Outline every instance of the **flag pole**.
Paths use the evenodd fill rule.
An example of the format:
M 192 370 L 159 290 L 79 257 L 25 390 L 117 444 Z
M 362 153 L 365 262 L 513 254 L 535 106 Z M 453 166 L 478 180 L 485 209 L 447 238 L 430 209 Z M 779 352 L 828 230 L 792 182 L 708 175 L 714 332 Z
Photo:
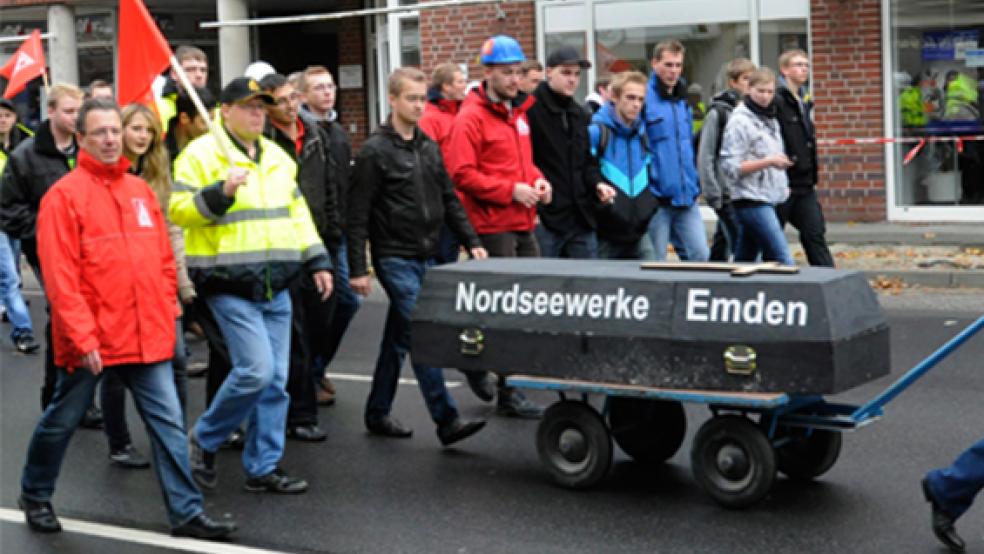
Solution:
M 45 91 L 46 95 L 50 93 L 50 86 L 46 70 L 43 70 L 42 73 L 43 84 Z
M 173 70 L 201 116 L 206 123 L 208 130 L 213 136 L 220 150 L 231 166 L 232 160 L 225 141 L 221 135 L 220 131 L 214 123 L 208 110 L 204 105 L 191 82 L 175 56 L 171 54 L 170 61 Z

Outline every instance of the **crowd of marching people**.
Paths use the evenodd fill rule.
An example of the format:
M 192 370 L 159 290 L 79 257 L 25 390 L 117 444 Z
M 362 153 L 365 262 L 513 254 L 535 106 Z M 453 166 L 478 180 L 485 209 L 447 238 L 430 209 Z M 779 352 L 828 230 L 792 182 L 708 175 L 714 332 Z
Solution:
M 685 48 L 671 39 L 655 45 L 650 76 L 634 70 L 612 75 L 581 106 L 574 96 L 588 63 L 574 48 L 560 47 L 541 64 L 527 59 L 517 40 L 501 35 L 486 40 L 480 52 L 483 78 L 470 90 L 460 65 L 439 65 L 429 78 L 415 68 L 398 68 L 388 79 L 389 116 L 355 153 L 336 113 L 337 88 L 331 72 L 317 65 L 286 76 L 261 63 L 225 85 L 217 97 L 206 88 L 208 61 L 201 50 L 182 46 L 175 55 L 193 90 L 186 90 L 173 72 L 154 111 L 140 104 L 118 107 L 106 82 L 86 90 L 58 83 L 47 94 L 48 118 L 34 132 L 18 124 L 12 104 L 0 101 L 0 286 L 15 349 L 27 355 L 40 349 L 18 282 L 21 251 L 49 301 L 41 417 L 28 448 L 19 501 L 31 528 L 45 533 L 61 529 L 51 501 L 69 440 L 77 426 L 104 427 L 112 463 L 128 468 L 155 467 L 173 534 L 217 540 L 234 532 L 235 524 L 205 515 L 201 490 L 214 489 L 222 472 L 215 460 L 220 447 L 240 447 L 247 492 L 298 495 L 309 484 L 281 466 L 286 440 L 323 441 L 317 406 L 334 403 L 336 390 L 326 373 L 354 316 L 376 280 L 390 301 L 364 416 L 367 431 L 385 437 L 410 437 L 413 431 L 391 413 L 401 368 L 408 356 L 441 445 L 451 445 L 480 431 L 486 422 L 462 418 L 440 369 L 415 363 L 410 352 L 410 317 L 427 268 L 466 257 L 537 257 L 664 260 L 671 248 L 684 261 L 771 261 L 794 264 L 782 227 L 796 226 L 810 265 L 833 266 L 815 189 L 818 170 L 805 51 L 787 51 L 778 60 L 779 74 L 740 58 L 726 65 L 726 86 L 694 122 L 693 88 L 684 81 Z M 466 374 L 471 390 L 504 415 L 537 419 L 543 409 L 490 373 Z M 187 413 L 188 353 L 183 337 L 188 329 L 198 330 L 207 344 L 206 410 L 194 418 Z M 128 388 L 148 429 L 153 463 L 132 445 L 124 408 Z M 698 202 L 702 196 L 719 217 L 710 247 Z

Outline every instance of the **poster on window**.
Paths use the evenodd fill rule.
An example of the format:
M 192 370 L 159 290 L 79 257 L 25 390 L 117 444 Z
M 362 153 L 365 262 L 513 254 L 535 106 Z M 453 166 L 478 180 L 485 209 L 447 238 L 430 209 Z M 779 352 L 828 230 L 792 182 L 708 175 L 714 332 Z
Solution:
M 940 61 L 961 60 L 965 59 L 967 50 L 978 48 L 980 34 L 978 30 L 962 30 L 960 31 L 935 31 L 923 33 L 922 52 L 922 60 L 927 61 Z

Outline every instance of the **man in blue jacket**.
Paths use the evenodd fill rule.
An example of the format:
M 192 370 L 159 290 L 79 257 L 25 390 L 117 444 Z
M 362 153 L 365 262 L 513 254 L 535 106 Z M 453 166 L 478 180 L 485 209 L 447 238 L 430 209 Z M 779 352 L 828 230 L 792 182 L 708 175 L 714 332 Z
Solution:
M 660 208 L 649 224 L 649 232 L 655 251 L 656 260 L 665 260 L 668 243 L 672 240 L 680 259 L 692 261 L 706 261 L 709 256 L 706 233 L 696 201 L 700 193 L 700 189 L 693 147 L 692 120 L 687 102 L 687 86 L 681 78 L 685 49 L 679 41 L 672 39 L 662 41 L 655 46 L 652 62 L 653 73 L 647 89 L 644 114 L 648 141 L 653 158 L 650 168 L 650 189 L 657 199 Z

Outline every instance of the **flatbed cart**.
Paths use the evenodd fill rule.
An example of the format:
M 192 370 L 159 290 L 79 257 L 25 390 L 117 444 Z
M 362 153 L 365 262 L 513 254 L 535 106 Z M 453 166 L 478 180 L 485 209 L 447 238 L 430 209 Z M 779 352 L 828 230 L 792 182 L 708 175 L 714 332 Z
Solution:
M 539 458 L 557 483 L 568 488 L 588 488 L 606 476 L 612 464 L 613 440 L 629 456 L 641 463 L 660 463 L 673 456 L 684 441 L 686 418 L 682 403 L 708 404 L 713 416 L 701 426 L 692 444 L 691 465 L 695 479 L 715 501 L 729 508 L 745 508 L 762 499 L 769 491 L 779 470 L 791 479 L 810 480 L 827 472 L 839 458 L 843 431 L 853 431 L 880 419 L 886 405 L 984 327 L 982 316 L 864 405 L 858 406 L 829 402 L 819 395 L 790 395 L 783 393 L 751 393 L 669 389 L 518 375 L 508 376 L 507 385 L 517 388 L 556 391 L 561 399 L 547 408 L 537 432 L 536 441 Z M 592 396 L 605 398 L 600 413 L 589 401 Z

